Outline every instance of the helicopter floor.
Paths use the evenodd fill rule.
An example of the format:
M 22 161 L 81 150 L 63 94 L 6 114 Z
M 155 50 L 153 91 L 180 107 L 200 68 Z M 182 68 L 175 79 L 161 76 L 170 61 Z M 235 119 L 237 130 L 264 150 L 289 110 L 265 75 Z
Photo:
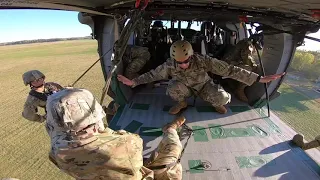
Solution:
M 207 180 L 205 179 L 227 180 L 274 179 L 289 180 L 314 179 L 320 179 L 320 152 L 316 149 L 312 149 L 305 152 L 299 148 L 291 144 L 290 139 L 297 133 L 280 120 L 277 116 L 272 113 L 270 118 L 267 117 L 264 109 L 254 109 L 238 101 L 234 98 L 228 106 L 228 113 L 223 115 L 219 114 L 207 103 L 197 98 L 194 105 L 194 98 L 188 100 L 189 107 L 183 113 L 187 120 L 186 125 L 194 130 L 192 135 L 185 149 L 181 162 L 183 166 L 183 180 Z M 124 108 L 120 108 L 118 112 L 111 122 L 110 127 L 114 129 L 124 129 L 131 132 L 140 134 L 144 141 L 144 157 L 147 158 L 160 142 L 162 133 L 161 127 L 174 119 L 174 116 L 168 114 L 168 110 L 174 103 L 169 97 L 164 94 L 165 90 L 162 86 L 151 90 L 146 89 L 136 94 L 131 103 L 127 104 Z M 183 146 L 186 143 L 188 135 L 185 127 L 180 132 Z

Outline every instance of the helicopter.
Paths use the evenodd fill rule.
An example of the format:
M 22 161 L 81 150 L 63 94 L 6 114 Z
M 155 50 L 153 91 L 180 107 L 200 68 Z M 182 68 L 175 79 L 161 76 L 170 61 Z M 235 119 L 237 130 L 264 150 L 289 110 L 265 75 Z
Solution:
M 117 80 L 116 74 L 123 74 L 125 67 L 122 58 L 127 45 L 135 45 L 148 47 L 151 55 L 150 61 L 141 73 L 147 72 L 161 64 L 169 57 L 168 50 L 173 42 L 183 39 L 189 41 L 197 53 L 219 59 L 233 46 L 243 39 L 250 37 L 256 37 L 258 43 L 255 47 L 258 54 L 258 61 L 261 67 L 259 71 L 261 75 L 275 74 L 287 72 L 297 47 L 302 45 L 305 38 L 320 42 L 317 38 L 308 37 L 309 33 L 317 32 L 320 27 L 320 3 L 314 0 L 271 1 L 263 2 L 257 0 L 243 1 L 227 0 L 223 1 L 191 0 L 129 0 L 125 1 L 113 0 L 106 1 L 98 0 L 67 0 L 43 1 L 5 0 L 0 2 L 0 9 L 51 9 L 75 11 L 79 12 L 78 19 L 80 23 L 90 26 L 92 30 L 92 38 L 98 42 L 98 48 L 99 58 L 106 83 L 101 103 L 106 93 L 112 97 L 120 106 L 117 112 L 108 124 L 110 128 L 117 130 L 122 129 L 139 134 L 144 140 L 145 149 L 143 154 L 146 159 L 159 142 L 159 137 L 162 133 L 160 127 L 173 118 L 167 112 L 174 102 L 164 94 L 168 84 L 166 80 L 157 82 L 155 87 L 140 86 L 136 88 L 128 87 Z M 320 175 L 320 152 L 312 149 L 308 154 L 286 143 L 296 133 L 270 111 L 269 102 L 282 94 L 278 90 L 284 79 L 280 79 L 267 84 L 256 83 L 246 88 L 245 93 L 249 101 L 245 103 L 233 98 L 228 107 L 229 112 L 224 115 L 217 114 L 207 103 L 195 97 L 188 98 L 188 108 L 181 113 L 187 118 L 186 127 L 180 132 L 184 146 L 181 162 L 183 166 L 183 179 L 318 179 Z M 160 21 L 171 26 L 157 27 L 153 24 Z M 196 23 L 200 24 L 200 29 L 191 28 Z M 293 149 L 285 153 L 281 152 L 281 148 L 285 150 Z M 283 143 L 280 149 L 275 145 Z M 300 158 L 303 153 L 307 158 Z M 113 45 L 118 40 L 117 46 Z

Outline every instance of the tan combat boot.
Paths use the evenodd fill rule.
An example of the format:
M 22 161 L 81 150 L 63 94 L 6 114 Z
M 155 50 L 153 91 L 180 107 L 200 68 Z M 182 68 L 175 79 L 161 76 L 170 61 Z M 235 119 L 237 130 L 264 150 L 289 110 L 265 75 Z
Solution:
M 186 119 L 184 116 L 179 116 L 170 123 L 169 123 L 162 128 L 162 131 L 165 132 L 166 132 L 168 128 L 170 128 L 177 129 L 185 123 Z
M 248 99 L 246 95 L 245 96 L 245 91 L 244 91 L 246 86 L 239 85 L 241 86 L 239 87 L 235 90 L 235 94 L 238 99 L 244 102 L 248 102 Z
M 304 150 L 306 150 L 319 147 L 320 145 L 319 141 L 318 140 L 314 140 L 310 142 L 306 143 L 303 142 L 303 136 L 299 134 L 298 134 L 294 136 L 292 141 L 299 147 L 303 149 Z
M 219 113 L 222 114 L 226 114 L 227 112 L 227 111 L 226 107 L 222 106 L 214 106 L 215 110 Z
M 179 103 L 174 106 L 170 108 L 169 113 L 169 114 L 174 115 L 178 113 L 183 109 L 187 107 L 187 102 L 185 101 L 181 101 L 183 102 L 177 102 Z

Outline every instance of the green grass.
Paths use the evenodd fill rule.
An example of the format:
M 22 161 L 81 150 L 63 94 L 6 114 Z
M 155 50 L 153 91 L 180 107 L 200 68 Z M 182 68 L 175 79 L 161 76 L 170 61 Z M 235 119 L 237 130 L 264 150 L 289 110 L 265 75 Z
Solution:
M 50 149 L 50 142 L 43 123 L 41 124 L 28 121 L 21 116 L 23 105 L 29 91 L 29 87 L 24 85 L 22 79 L 22 74 L 26 71 L 33 69 L 38 69 L 47 75 L 46 82 L 52 81 L 60 83 L 62 85 L 72 84 L 84 71 L 98 59 L 97 48 L 97 42 L 94 40 L 78 40 L 76 41 L 69 41 L 9 46 L 4 46 L 0 47 L 0 80 L 1 84 L 0 89 L 1 94 L 0 113 L 1 130 L 0 133 L 0 157 L 1 161 L 0 166 L 0 179 L 6 177 L 14 177 L 23 180 L 63 180 L 72 179 L 67 175 L 58 170 L 48 159 L 48 153 Z M 104 81 L 100 63 L 99 63 L 81 79 L 75 87 L 84 87 L 91 91 L 100 100 L 102 90 Z
M 63 41 L 58 43 L 54 42 L 50 43 L 44 43 L 25 45 L 8 46 L 4 49 L 8 50 L 3 52 L 0 55 L 0 61 L 14 60 L 18 60 L 23 59 L 26 57 L 32 57 L 34 58 L 43 57 L 73 55 L 83 55 L 92 54 L 93 52 L 97 52 L 97 45 L 92 41 L 94 40 L 80 40 L 83 42 L 78 42 L 77 40 L 75 41 Z
M 304 95 L 293 90 L 290 86 L 286 84 L 282 84 L 279 90 L 281 93 L 280 97 L 270 102 L 272 110 L 279 116 L 281 120 L 285 122 L 290 126 L 296 131 L 303 134 L 308 141 L 313 140 L 316 136 L 320 135 L 320 104 Z

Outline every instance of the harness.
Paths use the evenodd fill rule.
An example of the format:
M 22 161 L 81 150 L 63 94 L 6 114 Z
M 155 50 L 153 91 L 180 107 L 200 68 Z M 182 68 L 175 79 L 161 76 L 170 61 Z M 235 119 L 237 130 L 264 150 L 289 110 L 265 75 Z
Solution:
M 43 93 L 41 93 L 34 90 L 32 90 L 29 92 L 29 96 L 30 95 L 39 99 L 43 101 L 47 101 L 47 97 L 53 93 L 49 94 Z

